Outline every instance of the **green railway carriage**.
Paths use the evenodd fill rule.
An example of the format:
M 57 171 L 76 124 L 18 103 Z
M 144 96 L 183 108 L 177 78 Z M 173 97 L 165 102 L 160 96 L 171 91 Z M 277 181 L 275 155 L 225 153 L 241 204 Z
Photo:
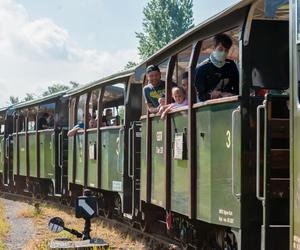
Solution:
M 139 184 L 139 172 L 134 170 L 138 169 L 136 164 L 133 168 L 132 161 L 132 157 L 140 157 L 138 150 L 132 151 L 131 148 L 138 149 L 140 142 L 139 136 L 136 136 L 139 128 L 138 122 L 141 112 L 141 83 L 135 81 L 134 77 L 133 70 L 127 70 L 119 73 L 89 84 L 71 91 L 66 95 L 70 98 L 69 112 L 70 120 L 69 127 L 71 128 L 82 122 L 84 123 L 84 128 L 78 131 L 75 136 L 69 137 L 69 154 L 68 171 L 69 191 L 70 197 L 75 197 L 82 193 L 83 188 L 89 188 L 95 192 L 99 198 L 99 206 L 106 216 L 111 216 L 115 211 L 119 214 L 123 213 L 132 218 L 134 214 L 134 207 L 137 206 L 139 199 L 139 192 L 133 192 Z M 113 113 L 109 118 L 105 113 L 109 111 Z M 90 124 L 94 120 L 96 124 Z
M 185 247 L 192 245 L 208 245 L 210 241 L 218 249 L 289 249 L 289 243 L 289 122 L 288 95 L 286 91 L 289 87 L 289 6 L 287 1 L 241 1 L 192 29 L 175 40 L 149 58 L 136 69 L 136 77 L 144 78 L 146 66 L 157 63 L 162 72 L 162 77 L 167 83 L 166 98 L 170 104 L 172 81 L 180 85 L 182 72 L 189 71 L 189 80 L 188 107 L 172 111 L 163 122 L 157 115 L 149 114 L 144 110 L 142 118 L 141 171 L 141 212 L 145 231 L 156 221 L 165 221 L 169 234 L 180 239 Z M 207 58 L 213 49 L 212 37 L 220 33 L 226 33 L 232 37 L 233 45 L 228 56 L 235 61 L 238 66 L 240 74 L 239 95 L 197 103 L 196 95 L 193 84 L 197 65 Z M 260 95 L 261 88 L 269 93 L 265 96 Z
M 67 107 L 67 99 L 63 97 L 66 92 L 61 92 L 39 99 L 18 104 L 14 106 L 12 140 L 13 164 L 12 169 L 14 186 L 17 191 L 21 192 L 26 191 L 38 195 L 60 195 L 65 192 L 67 185 L 66 179 L 67 171 L 66 158 L 65 153 L 60 150 L 64 143 L 62 134 L 66 134 L 68 124 Z
M 299 69 L 300 23 L 298 15 L 300 0 L 245 0 L 238 2 L 217 15 L 198 25 L 163 48 L 133 70 L 124 71 L 69 91 L 0 109 L 0 174 L 1 188 L 22 192 L 26 191 L 38 195 L 61 194 L 61 201 L 73 201 L 86 188 L 91 189 L 98 199 L 100 209 L 109 217 L 115 215 L 130 218 L 133 225 L 140 224 L 142 230 L 161 229 L 156 225 L 162 226 L 167 235 L 181 241 L 183 248 L 188 249 L 192 246 L 198 249 L 240 249 L 247 250 L 260 249 L 271 250 L 300 249 L 300 181 L 299 130 L 300 114 Z M 212 36 L 224 32 L 232 37 L 233 45 L 228 55 L 238 66 L 240 79 L 238 95 L 201 102 L 197 102 L 194 80 L 198 64 L 208 57 L 213 49 Z M 166 101 L 171 103 L 171 86 L 174 82 L 181 86 L 182 73 L 188 70 L 189 76 L 188 106 L 170 111 L 163 121 L 159 115 L 148 113 L 142 97 L 142 86 L 146 84 L 145 71 L 149 64 L 158 64 L 166 84 Z M 54 118 L 47 128 L 40 129 L 40 120 L 46 112 Z M 84 123 L 74 136 L 67 137 L 67 130 Z

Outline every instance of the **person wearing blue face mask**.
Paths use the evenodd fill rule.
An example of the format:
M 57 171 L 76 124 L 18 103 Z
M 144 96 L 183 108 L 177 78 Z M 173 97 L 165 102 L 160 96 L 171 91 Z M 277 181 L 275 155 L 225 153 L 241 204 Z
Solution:
M 235 62 L 227 58 L 228 53 L 232 45 L 232 40 L 228 35 L 224 34 L 218 34 L 213 38 L 214 48 L 212 53 L 211 53 L 209 58 L 204 61 L 198 66 L 196 70 L 195 83 L 194 82 L 198 95 L 198 99 L 202 102 L 211 99 L 226 97 L 234 95 L 238 95 L 239 91 L 239 73 Z

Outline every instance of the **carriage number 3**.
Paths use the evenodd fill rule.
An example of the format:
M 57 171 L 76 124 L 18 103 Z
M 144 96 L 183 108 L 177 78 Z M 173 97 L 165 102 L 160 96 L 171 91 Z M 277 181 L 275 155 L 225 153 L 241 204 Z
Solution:
M 230 148 L 231 144 L 231 133 L 228 129 L 226 132 L 227 141 L 226 139 L 226 147 L 229 148 Z

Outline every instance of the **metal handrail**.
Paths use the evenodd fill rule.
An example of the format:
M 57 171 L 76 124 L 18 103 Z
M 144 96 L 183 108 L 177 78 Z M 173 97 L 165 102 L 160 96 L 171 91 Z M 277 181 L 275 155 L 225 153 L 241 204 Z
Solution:
M 132 132 L 134 129 L 134 125 L 131 125 L 133 126 L 129 128 L 128 133 L 128 157 L 129 155 L 128 160 L 128 164 L 127 168 L 128 172 L 128 176 L 131 178 L 133 178 L 133 174 L 131 174 L 131 159 L 135 159 L 131 158 L 132 154 L 132 144 L 131 142 Z
M 240 114 L 240 106 L 232 112 L 232 131 L 231 135 L 232 147 L 232 163 L 231 174 L 232 180 L 231 187 L 232 195 L 239 199 L 241 195 L 240 193 L 236 193 L 234 185 L 235 183 L 234 173 L 235 167 L 235 163 L 234 159 L 235 153 L 234 133 L 235 129 L 235 120 L 236 114 Z
M 54 139 L 55 133 L 52 133 L 51 136 L 52 152 L 52 162 L 54 165 L 55 167 L 55 144 Z
M 62 168 L 62 164 L 63 165 L 62 163 L 61 150 L 61 148 L 63 143 L 62 140 L 62 132 L 63 134 L 62 130 L 58 135 L 58 163 L 61 168 Z
M 119 173 L 123 175 L 123 168 L 120 163 L 120 154 L 123 158 L 123 153 L 121 154 L 121 152 L 119 151 L 118 157 L 117 166 Z M 119 149 L 120 150 L 121 140 L 121 135 L 124 130 L 124 127 L 122 127 L 121 129 L 120 127 L 119 134 L 119 143 L 118 141 L 119 147 L 118 145 Z
M 263 104 L 258 106 L 257 109 L 257 137 L 256 144 L 257 142 L 256 149 L 256 196 L 258 200 L 263 201 L 265 200 L 265 197 L 260 195 L 261 191 L 260 190 L 260 134 L 261 136 L 260 125 L 261 121 L 260 116 L 261 110 L 265 110 L 266 106 L 266 101 L 264 101 Z M 264 115 L 265 117 L 265 112 Z M 265 130 L 264 132 L 266 132 Z
M 5 143 L 5 156 L 7 160 L 9 157 L 8 153 L 9 149 L 9 137 L 7 137 Z

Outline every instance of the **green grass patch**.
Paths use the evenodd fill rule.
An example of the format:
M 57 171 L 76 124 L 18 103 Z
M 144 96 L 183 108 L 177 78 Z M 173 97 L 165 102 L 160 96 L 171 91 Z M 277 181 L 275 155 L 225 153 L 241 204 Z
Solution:
M 0 250 L 4 250 L 5 249 L 4 246 L 3 241 L 5 238 L 8 232 L 10 227 L 8 222 L 6 218 L 5 212 L 5 208 L 3 204 L 3 203 L 0 202 Z

